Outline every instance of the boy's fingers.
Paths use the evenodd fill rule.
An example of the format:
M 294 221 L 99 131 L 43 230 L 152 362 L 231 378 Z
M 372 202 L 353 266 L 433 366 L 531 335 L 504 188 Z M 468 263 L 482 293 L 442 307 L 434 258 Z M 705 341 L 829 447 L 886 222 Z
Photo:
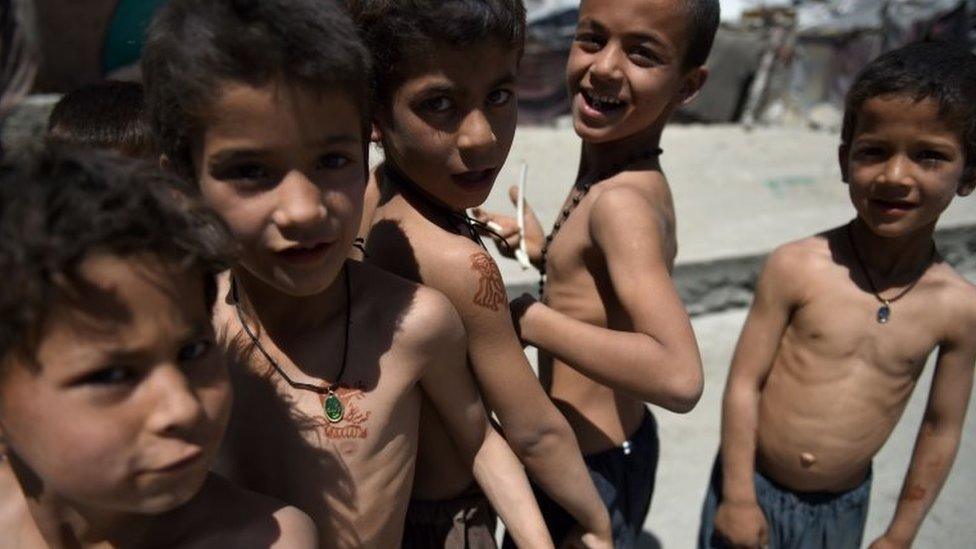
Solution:
M 509 188 L 509 197 L 513 204 L 517 205 L 519 193 L 519 188 L 515 184 Z

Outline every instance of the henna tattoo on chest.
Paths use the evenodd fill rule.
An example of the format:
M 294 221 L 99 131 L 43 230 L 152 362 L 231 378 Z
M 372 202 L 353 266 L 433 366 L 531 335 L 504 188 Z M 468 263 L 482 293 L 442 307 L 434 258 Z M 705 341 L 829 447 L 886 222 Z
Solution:
M 479 283 L 477 291 L 473 299 L 474 304 L 497 312 L 502 307 L 507 306 L 506 292 L 502 278 L 497 266 L 488 255 L 482 252 L 476 252 L 470 256 L 472 264 L 471 268 L 479 273 Z
M 339 387 L 335 392 L 345 408 L 343 417 L 337 424 L 322 420 L 321 425 L 324 436 L 329 439 L 336 440 L 365 439 L 369 433 L 367 423 L 371 415 L 371 411 L 360 408 L 366 393 L 361 388 Z M 324 406 L 327 395 L 318 395 Z

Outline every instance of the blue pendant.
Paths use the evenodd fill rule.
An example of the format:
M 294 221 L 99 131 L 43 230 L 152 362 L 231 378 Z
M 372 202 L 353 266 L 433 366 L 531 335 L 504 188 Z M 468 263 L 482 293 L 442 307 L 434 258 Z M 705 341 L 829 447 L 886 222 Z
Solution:
M 887 324 L 890 320 L 891 315 L 891 311 L 890 306 L 886 304 L 878 309 L 876 319 L 879 324 Z

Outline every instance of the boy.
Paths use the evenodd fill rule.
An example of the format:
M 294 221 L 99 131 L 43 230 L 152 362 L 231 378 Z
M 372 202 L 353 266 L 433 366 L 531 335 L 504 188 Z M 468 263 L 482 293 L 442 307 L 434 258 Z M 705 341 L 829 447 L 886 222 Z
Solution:
M 584 544 L 610 546 L 609 520 L 587 475 L 572 431 L 542 390 L 527 361 L 513 329 L 505 289 L 496 265 L 481 245 L 463 212 L 484 202 L 510 149 L 516 125 L 515 79 L 524 41 L 524 8 L 519 0 L 370 0 L 350 4 L 376 61 L 376 135 L 385 150 L 385 163 L 370 182 L 361 232 L 368 261 L 406 278 L 423 283 L 443 292 L 459 311 L 468 335 L 467 355 L 487 406 L 497 415 L 509 443 L 537 483 L 570 511 Z M 426 405 L 422 416 L 421 445 L 407 530 L 424 533 L 429 542 L 407 539 L 405 545 L 448 546 L 453 512 L 476 513 L 487 506 L 483 496 L 470 496 L 473 479 L 455 454 L 438 415 Z
M 968 196 L 976 182 L 976 57 L 963 48 L 939 43 L 912 45 L 877 58 L 860 74 L 848 94 L 839 159 L 857 216 L 850 224 L 780 247 L 770 257 L 760 277 L 753 306 L 740 337 L 725 390 L 721 450 L 702 515 L 699 546 L 859 548 L 870 497 L 872 459 L 893 430 L 933 349 L 939 352 L 927 407 L 894 518 L 886 532 L 871 547 L 909 547 L 949 472 L 958 447 L 976 362 L 976 289 L 940 258 L 931 239 L 938 219 L 955 195 Z
M 84 156 L 54 151 L 29 160 L 27 165 L 1 168 L 0 177 L 0 265 L 6 281 L 0 288 L 0 435 L 5 463 L 1 480 L 4 514 L 0 529 L 4 547 L 27 548 L 140 547 L 317 547 L 312 520 L 296 509 L 240 489 L 209 471 L 227 422 L 231 397 L 227 373 L 216 352 L 210 312 L 216 293 L 216 275 L 226 263 L 227 237 L 213 216 L 185 200 L 180 206 L 173 201 L 174 183 L 157 170 L 109 156 Z
M 461 461 L 485 484 L 498 487 L 501 499 L 531 517 L 532 495 L 523 472 L 514 463 L 495 460 L 505 441 L 490 430 L 477 390 L 464 365 L 465 334 L 454 310 L 441 295 L 374 268 L 346 259 L 359 226 L 367 166 L 369 61 L 349 19 L 329 0 L 173 0 L 161 12 L 150 31 L 143 64 L 152 119 L 163 148 L 163 164 L 195 181 L 209 205 L 224 219 L 242 249 L 241 260 L 222 281 L 216 320 L 220 345 L 227 354 L 238 395 L 227 438 L 224 464 L 243 485 L 278 497 L 308 512 L 317 523 L 324 546 L 393 548 L 400 543 L 414 469 L 421 398 L 424 394 L 444 419 Z
M 682 414 L 693 408 L 702 392 L 702 365 L 690 323 L 670 276 L 677 251 L 674 210 L 669 186 L 658 162 L 660 137 L 672 111 L 695 96 L 708 76 L 704 66 L 720 20 L 717 0 L 655 1 L 584 0 L 566 72 L 572 102 L 575 132 L 583 139 L 580 170 L 551 234 L 542 242 L 542 229 L 532 213 L 527 213 L 527 250 L 543 276 L 542 303 L 526 295 L 511 304 L 523 341 L 540 349 L 541 373 L 552 397 L 570 420 L 614 525 L 614 540 L 618 547 L 633 546 L 649 510 L 658 456 L 656 425 L 645 401 Z M 570 523 L 564 511 L 545 499 L 539 503 L 556 540 Z M 513 250 L 518 244 L 517 223 L 511 218 L 479 213 L 481 220 L 499 223 Z
M 111 80 L 83 87 L 68 93 L 56 103 L 48 121 L 48 141 L 71 144 L 98 149 L 114 151 L 126 156 L 156 161 L 159 154 L 147 116 L 143 88 L 139 83 L 115 81 Z

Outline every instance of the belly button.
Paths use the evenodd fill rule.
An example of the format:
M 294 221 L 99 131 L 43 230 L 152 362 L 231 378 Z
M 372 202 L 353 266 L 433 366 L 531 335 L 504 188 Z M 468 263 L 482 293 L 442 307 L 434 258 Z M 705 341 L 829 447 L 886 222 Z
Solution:
M 800 456 L 800 460 L 802 468 L 809 468 L 817 463 L 817 458 L 811 453 L 807 452 L 803 452 Z

